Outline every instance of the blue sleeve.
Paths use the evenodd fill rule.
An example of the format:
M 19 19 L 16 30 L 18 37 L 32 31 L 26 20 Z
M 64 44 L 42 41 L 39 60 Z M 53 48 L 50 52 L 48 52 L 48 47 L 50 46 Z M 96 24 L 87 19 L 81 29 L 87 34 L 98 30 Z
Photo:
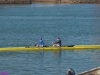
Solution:
M 44 45 L 44 42 L 42 41 L 41 40 L 41 45 L 45 46 Z
M 41 41 L 38 42 L 39 45 L 43 45 L 44 47 L 44 43 L 42 39 Z

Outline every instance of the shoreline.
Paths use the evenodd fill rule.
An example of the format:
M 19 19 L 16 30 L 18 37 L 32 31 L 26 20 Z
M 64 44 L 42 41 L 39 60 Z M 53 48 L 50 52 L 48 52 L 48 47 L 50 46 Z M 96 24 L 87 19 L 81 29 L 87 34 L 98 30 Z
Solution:
M 49 4 L 100 4 L 100 0 L 96 0 L 98 1 L 94 0 L 96 1 L 92 0 L 87 1 L 85 0 L 24 0 L 14 1 L 10 0 L 12 1 L 8 0 L 10 1 L 6 0 L 5 1 L 1 0 L 3 1 L 0 0 L 0 4 L 31 4 L 36 3 Z

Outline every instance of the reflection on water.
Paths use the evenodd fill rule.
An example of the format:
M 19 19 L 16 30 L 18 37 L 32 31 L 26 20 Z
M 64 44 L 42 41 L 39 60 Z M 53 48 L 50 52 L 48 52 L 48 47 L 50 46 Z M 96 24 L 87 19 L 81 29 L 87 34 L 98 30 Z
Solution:
M 62 54 L 61 56 L 62 52 L 61 50 L 57 50 L 59 51 L 55 51 L 54 54 L 57 61 L 56 63 L 57 67 L 57 71 L 58 71 L 57 75 L 61 75 L 61 71 L 62 73 L 61 68 L 62 56 L 61 58 Z
M 79 73 L 86 70 L 92 69 L 92 68 L 100 66 L 99 54 L 100 52 L 99 50 L 69 50 L 71 51 L 63 50 L 58 50 L 53 51 L 44 51 L 28 52 L 16 52 L 0 53 L 0 63 L 1 65 L 0 70 L 2 71 L 6 71 L 10 72 L 11 75 L 16 74 L 17 71 L 17 74 L 26 74 L 24 75 L 28 74 L 43 75 L 49 74 L 47 75 L 65 75 L 66 71 L 69 68 L 73 68 L 77 74 L 78 73 Z
M 46 60 L 45 53 L 44 51 L 40 51 L 39 53 L 40 59 L 40 65 L 39 63 L 40 67 L 40 71 L 39 72 L 43 75 L 44 75 L 44 71 L 46 70 L 48 71 L 47 74 L 50 70 L 51 73 L 51 71 L 56 74 L 59 75 L 61 74 L 61 52 L 63 51 L 59 50 L 57 52 L 57 50 L 53 52 L 53 56 L 55 57 L 49 58 L 48 57 L 48 61 Z M 54 68 L 54 70 L 51 69 Z M 45 67 L 45 65 L 46 65 L 46 66 Z M 48 69 L 49 70 L 47 70 L 47 69 Z M 56 71 L 58 72 L 55 72 Z

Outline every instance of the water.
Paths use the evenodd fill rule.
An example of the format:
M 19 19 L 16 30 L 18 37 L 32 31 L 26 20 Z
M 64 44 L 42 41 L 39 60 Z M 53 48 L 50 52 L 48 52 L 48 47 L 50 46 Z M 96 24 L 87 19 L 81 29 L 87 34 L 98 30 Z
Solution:
M 76 4 L 70 5 L 63 5 L 47 4 L 49 5 L 43 4 L 34 4 L 30 5 L 0 5 L 0 47 L 19 46 L 27 46 L 32 45 L 42 37 L 45 43 L 45 45 L 52 45 L 52 41 L 55 41 L 58 36 L 62 39 L 63 45 L 67 45 L 94 44 L 100 44 L 100 28 L 100 5 L 98 4 L 82 4 L 74 5 Z M 52 51 L 42 52 L 44 51 L 38 52 L 8 52 L 0 53 L 0 71 L 3 72 L 1 71 L 6 72 L 5 71 L 9 72 L 9 75 L 41 75 L 39 74 L 46 75 L 65 75 L 67 69 L 71 67 L 75 70 L 75 72 L 79 73 L 83 71 L 88 70 L 92 68 L 100 66 L 100 54 L 99 56 L 100 51 L 98 50 L 88 50 L 82 51 L 84 50 L 78 51 L 68 51 L 64 50 L 62 51 Z

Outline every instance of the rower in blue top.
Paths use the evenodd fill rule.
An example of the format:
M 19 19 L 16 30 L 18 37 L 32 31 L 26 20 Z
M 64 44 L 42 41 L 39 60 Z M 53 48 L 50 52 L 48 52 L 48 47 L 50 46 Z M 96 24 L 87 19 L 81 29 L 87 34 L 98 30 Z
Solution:
M 56 42 L 52 42 L 53 46 L 60 47 L 61 47 L 61 39 L 58 37 Z
M 41 37 L 38 43 L 37 41 L 35 46 L 38 47 L 43 47 L 44 45 L 44 41 L 42 39 Z

